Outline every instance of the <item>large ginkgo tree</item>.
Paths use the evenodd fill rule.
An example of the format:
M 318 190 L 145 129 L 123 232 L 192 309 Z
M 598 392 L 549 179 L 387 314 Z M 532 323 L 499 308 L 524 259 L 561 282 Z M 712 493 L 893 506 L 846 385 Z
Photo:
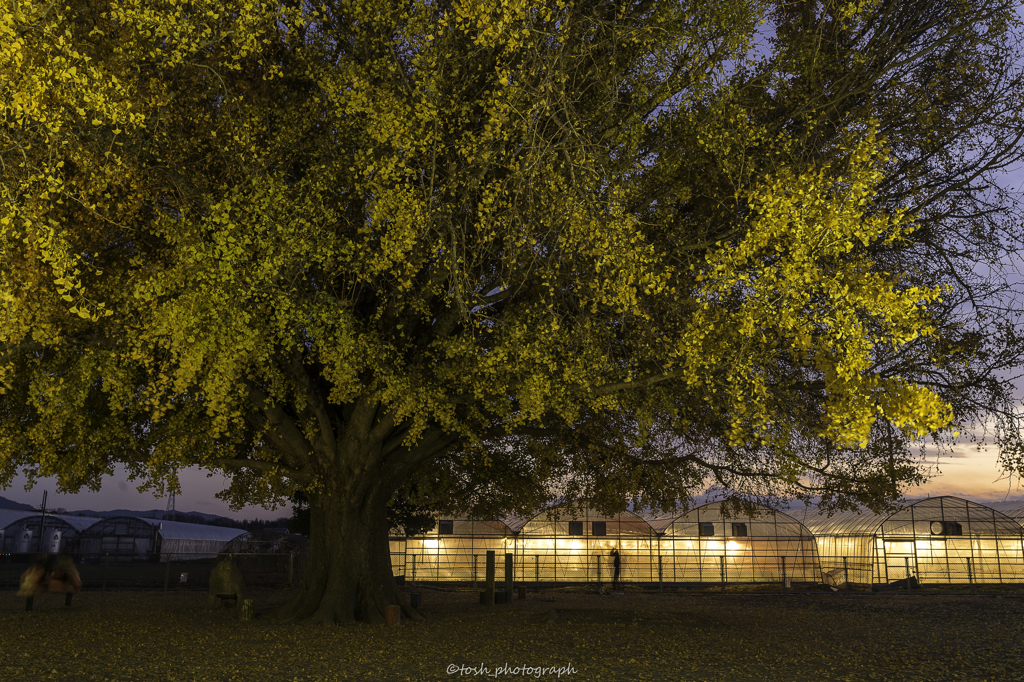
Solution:
M 299 491 L 309 502 L 311 540 L 300 591 L 280 615 L 309 622 L 380 621 L 385 605 L 402 602 L 389 568 L 386 510 L 395 499 L 480 513 L 528 509 L 555 494 L 611 507 L 675 502 L 710 482 L 743 499 L 817 495 L 828 504 L 889 504 L 924 474 L 915 444 L 928 435 L 945 443 L 968 421 L 993 415 L 1005 426 L 1017 418 L 998 372 L 1014 365 L 1021 351 L 1011 323 L 971 329 L 964 302 L 997 310 L 998 289 L 970 276 L 963 259 L 1007 256 L 1020 238 L 995 220 L 1012 206 L 977 207 L 978 179 L 1014 157 L 1021 87 L 1006 64 L 1013 5 L 988 2 L 584 2 L 348 0 L 309 4 L 156 0 L 26 0 L 0 9 L 0 485 L 23 469 L 32 477 L 56 475 L 62 491 L 94 488 L 119 464 L 159 494 L 178 486 L 173 467 L 196 466 L 229 473 L 231 505 L 274 504 Z M 749 58 L 766 20 L 776 33 L 760 61 Z M 954 144 L 984 134 L 988 147 L 961 159 Z M 1002 438 L 1006 467 L 1014 471 L 1017 443 Z

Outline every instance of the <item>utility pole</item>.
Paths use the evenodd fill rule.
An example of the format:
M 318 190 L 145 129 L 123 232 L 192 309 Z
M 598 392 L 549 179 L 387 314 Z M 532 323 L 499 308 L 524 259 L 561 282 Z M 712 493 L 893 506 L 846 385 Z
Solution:
M 41 553 L 42 549 L 43 535 L 43 531 L 45 519 L 46 502 L 47 496 L 47 491 L 44 491 L 43 501 L 41 507 L 41 518 L 39 535 L 39 539 L 37 545 L 37 550 Z
M 175 506 L 175 494 L 172 488 L 169 494 L 167 504 L 166 511 L 171 513 L 171 519 L 173 520 L 176 513 Z M 172 474 L 176 474 L 177 465 L 172 465 Z M 168 515 L 165 512 L 164 518 L 166 519 Z

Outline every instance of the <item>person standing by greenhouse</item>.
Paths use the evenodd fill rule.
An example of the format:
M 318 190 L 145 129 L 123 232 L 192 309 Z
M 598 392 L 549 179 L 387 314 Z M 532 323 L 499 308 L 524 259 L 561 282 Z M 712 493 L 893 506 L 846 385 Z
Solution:
M 612 549 L 611 554 L 613 561 L 614 572 L 613 577 L 613 591 L 618 591 L 619 587 L 620 561 L 621 561 L 619 553 L 617 549 Z

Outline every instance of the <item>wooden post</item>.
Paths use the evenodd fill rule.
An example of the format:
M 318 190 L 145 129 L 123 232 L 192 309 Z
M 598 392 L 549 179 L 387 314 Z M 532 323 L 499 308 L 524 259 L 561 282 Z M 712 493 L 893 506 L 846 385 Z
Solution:
M 659 553 L 658 560 L 658 574 L 659 592 L 663 592 L 663 574 L 662 557 Z
M 539 584 L 539 555 L 535 555 L 535 582 Z
M 246 599 L 242 600 L 241 607 L 241 621 L 251 621 L 253 618 L 253 599 Z
M 505 593 L 505 603 L 511 603 L 513 598 L 513 554 L 509 553 L 505 553 L 504 585 Z
M 416 554 L 410 555 L 411 563 L 411 572 L 410 585 L 413 585 L 415 581 L 416 567 Z
M 526 586 L 521 584 L 518 588 L 518 597 L 521 601 L 526 599 Z
M 968 575 L 970 586 L 970 593 L 974 595 L 974 585 L 972 567 L 972 559 L 973 558 L 969 557 L 966 559 L 967 563 Z
M 598 584 L 603 583 L 602 572 L 601 559 L 601 555 L 597 554 L 595 557 L 597 564 L 597 580 Z
M 725 592 L 725 559 L 724 555 L 719 557 L 720 563 L 720 571 L 721 587 L 721 591 Z
M 844 577 L 846 584 L 846 590 L 849 591 L 852 589 L 850 583 L 848 569 L 848 559 L 844 555 L 843 560 Z
M 399 624 L 401 611 L 399 605 L 387 605 L 385 613 L 385 621 L 387 626 L 396 626 Z
M 786 557 L 782 555 L 781 559 L 782 573 L 784 592 L 788 594 L 789 590 L 786 575 Z
M 294 583 L 294 554 L 289 554 L 288 580 L 289 587 L 292 587 Z
M 488 550 L 486 554 L 486 571 L 485 602 L 486 605 L 494 605 L 495 579 L 495 550 Z
M 911 588 L 909 565 L 909 557 L 905 557 L 905 570 L 907 591 L 909 592 Z
M 478 555 L 474 554 L 473 557 L 473 587 L 475 591 L 478 586 Z

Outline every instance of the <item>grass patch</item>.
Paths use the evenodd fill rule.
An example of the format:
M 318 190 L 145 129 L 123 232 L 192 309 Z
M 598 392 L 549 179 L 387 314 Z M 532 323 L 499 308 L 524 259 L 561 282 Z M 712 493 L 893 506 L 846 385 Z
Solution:
M 529 593 L 527 601 L 489 607 L 479 606 L 476 591 L 420 588 L 426 621 L 394 627 L 359 625 L 325 628 L 280 625 L 264 617 L 241 623 L 230 609 L 206 610 L 203 592 L 83 591 L 66 610 L 60 593 L 39 595 L 32 613 L 24 613 L 24 600 L 9 592 L 0 595 L 0 677 L 4 680 L 122 681 L 363 680 L 560 679 L 554 674 L 535 676 L 449 674 L 448 666 L 571 667 L 577 672 L 561 677 L 570 680 L 798 681 L 803 680 L 1016 680 L 1023 668 L 1021 595 L 851 594 L 766 595 L 688 591 L 600 596 L 591 589 L 555 589 Z M 259 615 L 288 596 L 282 590 L 252 590 Z M 556 609 L 556 623 L 546 623 L 550 608 Z

